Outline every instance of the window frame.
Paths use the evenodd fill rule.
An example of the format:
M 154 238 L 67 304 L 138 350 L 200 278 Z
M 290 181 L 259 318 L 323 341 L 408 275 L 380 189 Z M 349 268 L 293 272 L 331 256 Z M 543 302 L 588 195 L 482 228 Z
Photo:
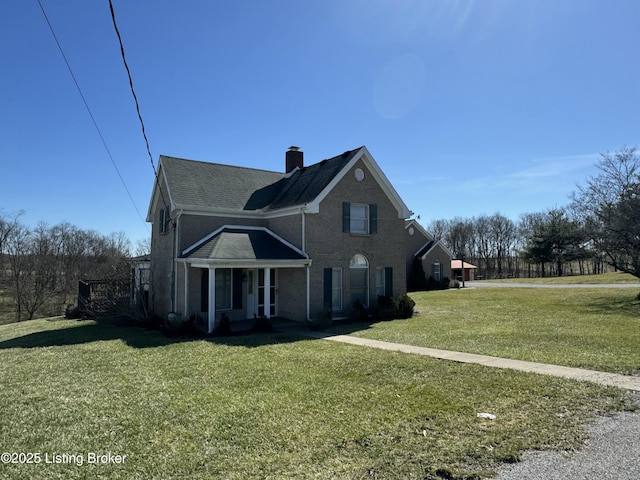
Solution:
M 385 296 L 386 292 L 386 272 L 385 267 L 376 267 L 375 272 L 375 290 L 377 296 Z
M 331 311 L 343 311 L 343 273 L 342 268 L 332 268 L 331 295 Z M 338 279 L 338 282 L 334 281 Z
M 432 266 L 433 270 L 433 277 L 435 281 L 441 281 L 442 277 L 442 268 L 441 263 L 439 260 L 435 260 L 435 261 Z
M 233 302 L 233 276 L 231 268 L 216 268 L 215 273 L 215 311 L 225 311 L 232 310 Z M 220 280 L 219 277 L 225 274 L 228 275 L 228 285 L 224 285 Z M 228 286 L 228 292 L 225 291 Z
M 350 203 L 349 220 L 349 232 L 352 234 L 360 234 L 365 235 L 369 234 L 370 228 L 370 211 L 369 213 L 370 208 L 368 204 L 354 203 Z M 364 210 L 364 217 L 360 217 L 354 216 L 354 211 Z M 354 222 L 363 222 L 363 229 L 354 228 Z
M 370 291 L 369 293 L 370 285 L 369 273 L 370 267 L 369 260 L 362 254 L 355 254 L 350 261 L 349 266 L 349 270 L 350 274 L 349 277 L 350 299 L 352 304 L 359 299 L 354 299 L 354 290 L 364 290 L 364 299 L 363 306 L 368 307 L 370 303 Z M 353 281 L 355 271 L 364 271 L 364 285 L 354 285 Z M 364 259 L 365 264 L 357 263 L 353 261 L 358 257 Z

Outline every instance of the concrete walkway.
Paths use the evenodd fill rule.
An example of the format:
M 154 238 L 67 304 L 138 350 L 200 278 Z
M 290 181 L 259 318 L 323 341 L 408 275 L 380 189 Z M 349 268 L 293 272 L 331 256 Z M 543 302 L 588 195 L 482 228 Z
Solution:
M 376 340 L 346 335 L 337 335 L 323 332 L 299 331 L 303 335 L 315 338 L 387 350 L 427 356 L 440 359 L 466 363 L 473 363 L 493 367 L 510 369 L 590 382 L 640 392 L 640 377 L 636 377 L 604 372 L 525 361 L 508 359 L 497 357 L 422 347 Z

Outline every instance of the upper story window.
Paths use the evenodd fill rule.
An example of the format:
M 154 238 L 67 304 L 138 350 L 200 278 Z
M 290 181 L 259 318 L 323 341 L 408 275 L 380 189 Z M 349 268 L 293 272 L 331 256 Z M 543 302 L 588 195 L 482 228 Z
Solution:
M 159 233 L 164 234 L 168 232 L 168 227 L 170 220 L 169 212 L 169 208 L 161 208 L 159 211 Z
M 355 234 L 373 234 L 377 233 L 377 204 L 361 204 L 357 203 L 343 202 L 343 232 Z
M 369 233 L 369 212 L 368 205 L 352 204 L 350 206 L 350 233 L 356 233 L 365 234 Z

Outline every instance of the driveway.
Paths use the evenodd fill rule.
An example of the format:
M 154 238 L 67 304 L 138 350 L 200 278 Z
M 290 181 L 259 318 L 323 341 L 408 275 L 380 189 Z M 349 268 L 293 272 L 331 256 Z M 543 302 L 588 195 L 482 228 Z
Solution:
M 528 452 L 524 454 L 521 462 L 500 469 L 495 480 L 557 480 L 572 479 L 589 480 L 596 479 L 619 480 L 637 480 L 640 476 L 640 417 L 640 412 L 625 412 L 618 415 L 598 418 L 596 422 L 588 427 L 589 438 L 585 443 L 584 449 L 569 454 L 545 451 Z M 640 402 L 640 396 L 636 395 L 635 400 Z

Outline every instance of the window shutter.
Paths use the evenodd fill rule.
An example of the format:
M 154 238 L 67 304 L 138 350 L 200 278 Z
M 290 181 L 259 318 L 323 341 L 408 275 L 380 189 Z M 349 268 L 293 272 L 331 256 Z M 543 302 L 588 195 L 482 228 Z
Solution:
M 384 270 L 384 291 L 386 296 L 388 296 L 392 297 L 393 295 L 393 268 L 391 267 L 385 267 Z
M 324 281 L 323 302 L 325 308 L 331 309 L 332 305 L 332 268 L 324 268 Z
M 235 311 L 243 308 L 243 299 L 242 278 L 243 274 L 241 269 L 232 269 L 232 286 L 233 290 L 232 297 L 232 307 Z
M 350 231 L 350 203 L 348 202 L 343 202 L 342 207 L 342 221 L 343 227 L 342 229 L 343 233 L 349 233 Z
M 376 234 L 377 232 L 377 204 L 370 204 L 369 207 L 369 233 L 372 234 Z

